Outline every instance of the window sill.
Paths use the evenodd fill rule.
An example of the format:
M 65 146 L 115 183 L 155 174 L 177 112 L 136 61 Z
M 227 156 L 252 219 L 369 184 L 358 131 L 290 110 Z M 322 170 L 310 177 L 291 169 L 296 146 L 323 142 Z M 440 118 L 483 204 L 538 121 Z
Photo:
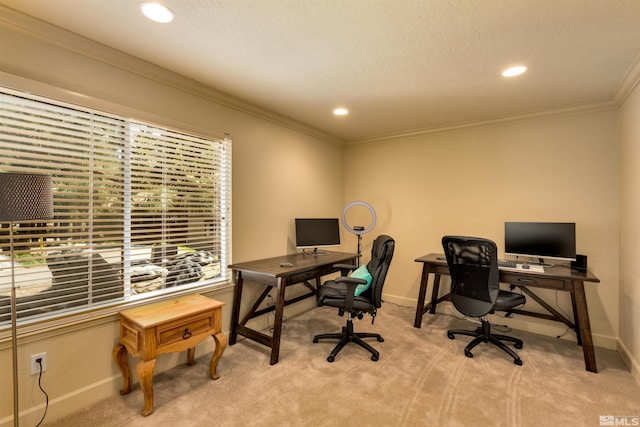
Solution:
M 18 337 L 26 342 L 32 341 L 32 338 L 39 337 L 44 334 L 50 334 L 65 333 L 71 330 L 78 330 L 101 324 L 115 321 L 119 311 L 130 308 L 155 302 L 172 299 L 185 295 L 198 294 L 212 294 L 221 293 L 235 286 L 231 279 L 227 281 L 182 289 L 169 293 L 165 292 L 155 297 L 126 301 L 95 309 L 66 315 L 59 315 L 54 318 L 45 319 L 22 325 L 18 325 Z M 8 327 L 0 330 L 0 349 L 4 348 L 7 342 L 10 347 L 11 331 Z

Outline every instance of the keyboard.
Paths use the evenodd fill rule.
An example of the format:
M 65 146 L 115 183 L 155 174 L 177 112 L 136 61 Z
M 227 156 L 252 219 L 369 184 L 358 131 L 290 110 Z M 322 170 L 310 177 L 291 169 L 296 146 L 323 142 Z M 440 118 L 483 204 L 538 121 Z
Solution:
M 516 261 L 514 260 L 510 260 L 500 259 L 502 260 L 498 260 L 498 266 L 504 268 L 516 268 Z

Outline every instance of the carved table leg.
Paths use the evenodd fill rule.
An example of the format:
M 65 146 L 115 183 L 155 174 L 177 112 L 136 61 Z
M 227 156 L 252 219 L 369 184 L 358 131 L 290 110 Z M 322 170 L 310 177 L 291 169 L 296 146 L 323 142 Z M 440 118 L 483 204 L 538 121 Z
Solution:
M 113 357 L 122 374 L 123 378 L 123 387 L 119 394 L 123 395 L 127 394 L 131 391 L 132 383 L 132 378 L 130 370 L 127 361 L 127 351 L 126 347 L 121 344 L 117 344 L 114 348 L 113 353 Z
M 187 365 L 191 366 L 195 364 L 195 347 L 192 347 L 187 349 Z
M 145 401 L 144 408 L 140 413 L 144 416 L 149 416 L 153 411 L 153 387 L 152 382 L 153 372 L 156 362 L 155 358 L 148 361 L 140 360 L 137 365 L 137 373 L 139 378 L 139 382 L 143 392 Z
M 219 377 L 217 373 L 217 365 L 227 345 L 227 337 L 221 332 L 212 336 L 216 344 L 216 346 L 211 359 L 209 369 L 210 375 L 213 380 L 217 380 Z

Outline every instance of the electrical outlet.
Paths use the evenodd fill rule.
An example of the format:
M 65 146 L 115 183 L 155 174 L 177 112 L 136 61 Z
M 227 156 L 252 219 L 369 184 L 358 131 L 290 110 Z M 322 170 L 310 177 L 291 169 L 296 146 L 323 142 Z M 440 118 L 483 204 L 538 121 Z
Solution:
M 46 371 L 46 352 L 42 353 L 36 354 L 35 355 L 31 355 L 31 375 L 39 374 L 41 370 L 42 372 Z M 41 363 L 36 362 L 39 359 L 41 359 Z M 41 364 L 41 369 L 40 367 Z

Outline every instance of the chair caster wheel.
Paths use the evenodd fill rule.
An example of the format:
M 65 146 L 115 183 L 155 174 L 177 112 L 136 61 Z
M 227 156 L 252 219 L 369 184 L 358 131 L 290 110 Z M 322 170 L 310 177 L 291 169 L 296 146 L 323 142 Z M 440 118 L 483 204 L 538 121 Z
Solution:
M 333 361 L 335 360 L 333 356 L 329 356 L 328 358 L 327 356 L 327 361 L 331 363 L 331 362 L 335 362 Z
M 314 337 L 313 339 L 313 343 L 317 343 L 320 341 L 318 339 Z
M 371 357 L 372 362 L 373 361 L 378 361 L 379 358 L 377 357 L 379 356 L 373 355 Z
M 521 359 L 516 359 L 515 361 L 514 359 L 514 364 L 519 365 L 517 366 L 522 366 L 523 363 Z
M 473 358 L 473 354 L 469 351 L 465 351 L 465 356 L 469 358 Z
M 516 349 L 521 349 L 523 348 L 523 344 L 521 343 L 515 343 L 514 346 Z
M 384 342 L 384 339 L 382 337 L 378 337 L 377 340 L 379 342 Z
M 448 338 L 453 340 L 454 338 L 455 340 L 455 335 L 451 333 L 447 333 L 447 336 Z

